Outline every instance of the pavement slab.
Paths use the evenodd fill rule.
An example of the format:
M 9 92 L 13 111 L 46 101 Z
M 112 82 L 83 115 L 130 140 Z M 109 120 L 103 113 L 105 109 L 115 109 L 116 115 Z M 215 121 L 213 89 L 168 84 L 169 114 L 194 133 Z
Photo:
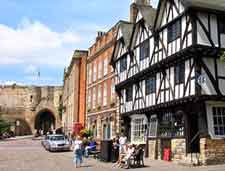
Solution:
M 105 163 L 97 160 L 91 159 L 85 159 L 83 167 L 79 168 L 75 168 L 75 167 L 72 161 L 73 159 L 73 153 L 71 152 L 51 153 L 47 151 L 41 146 L 41 142 L 39 140 L 25 139 L 10 141 L 0 141 L 0 171 L 72 171 L 76 170 L 83 171 L 121 171 L 125 169 L 114 168 L 112 163 Z M 150 171 L 225 171 L 225 165 L 210 166 L 198 167 L 187 167 L 178 165 L 174 163 L 161 161 L 154 161 L 146 160 L 145 163 L 146 167 L 142 168 L 132 169 L 129 170 Z

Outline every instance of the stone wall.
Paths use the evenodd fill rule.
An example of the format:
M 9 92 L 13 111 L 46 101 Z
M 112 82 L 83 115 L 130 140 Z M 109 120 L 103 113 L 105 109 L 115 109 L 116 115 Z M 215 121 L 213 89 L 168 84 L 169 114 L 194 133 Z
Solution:
M 157 152 L 156 154 L 157 148 L 156 150 L 157 146 L 157 140 L 149 140 L 148 143 L 148 148 L 149 146 L 148 152 L 149 150 L 149 159 L 154 160 L 157 158 Z
M 171 154 L 172 160 L 176 161 L 177 160 L 183 160 L 185 158 L 186 154 L 186 140 L 184 139 L 172 139 L 171 142 Z
M 225 164 L 225 140 L 213 140 L 209 138 L 202 138 L 200 141 L 200 148 L 201 156 L 201 160 L 204 165 L 221 164 Z
M 60 102 L 60 98 L 62 94 L 62 87 L 47 86 L 43 87 L 33 86 L 23 86 L 13 85 L 11 86 L 0 86 L 0 115 L 12 124 L 11 129 L 14 130 L 16 126 L 15 125 L 15 121 L 20 121 L 21 125 L 20 124 L 21 130 L 19 135 L 25 135 L 37 132 L 35 131 L 34 125 L 36 117 L 39 112 L 44 109 L 48 109 L 53 112 L 56 119 L 56 124 L 57 128 L 61 126 L 61 124 L 58 112 L 58 107 Z

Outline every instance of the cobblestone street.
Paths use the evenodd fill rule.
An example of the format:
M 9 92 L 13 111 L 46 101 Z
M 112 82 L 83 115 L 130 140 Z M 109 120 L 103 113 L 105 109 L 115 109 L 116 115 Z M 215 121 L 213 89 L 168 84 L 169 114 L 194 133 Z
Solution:
M 0 142 L 0 171 L 69 171 L 76 170 L 87 171 L 85 170 L 99 171 L 120 170 L 116 168 L 112 168 L 112 164 L 108 164 L 98 161 L 91 159 L 85 160 L 85 163 L 83 167 L 78 169 L 75 168 L 72 162 L 72 152 L 60 153 L 50 153 L 44 150 L 41 145 L 39 140 L 24 139 L 25 140 L 16 140 L 6 141 Z M 186 167 L 179 166 L 173 163 L 169 163 L 160 161 L 146 161 L 147 167 L 139 169 L 134 169 L 136 170 L 145 171 L 149 170 L 156 171 L 225 171 L 225 165 L 217 166 L 199 167 L 194 168 Z

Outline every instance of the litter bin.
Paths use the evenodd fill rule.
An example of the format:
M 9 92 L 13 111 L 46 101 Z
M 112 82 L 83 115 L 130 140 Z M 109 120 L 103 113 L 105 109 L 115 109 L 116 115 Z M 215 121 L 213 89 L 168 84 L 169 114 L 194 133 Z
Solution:
M 102 142 L 101 140 L 100 152 L 101 150 L 100 157 L 101 161 L 108 162 L 109 162 L 113 159 L 111 158 L 112 152 L 112 141 L 110 140 L 103 140 Z

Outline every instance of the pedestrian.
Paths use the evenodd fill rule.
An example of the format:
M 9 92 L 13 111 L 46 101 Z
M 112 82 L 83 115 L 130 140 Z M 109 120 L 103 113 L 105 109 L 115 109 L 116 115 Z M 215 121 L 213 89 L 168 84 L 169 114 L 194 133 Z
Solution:
M 113 138 L 113 142 L 112 153 L 112 162 L 114 163 L 118 161 L 119 157 L 119 146 L 120 148 L 119 142 L 119 138 L 117 137 L 115 138 Z
M 82 154 L 82 144 L 83 144 L 80 136 L 77 136 L 75 141 L 74 142 L 74 158 L 73 162 L 75 163 L 76 168 L 81 167 L 82 163 L 83 163 Z
M 120 139 L 119 137 L 119 142 L 120 146 L 119 153 L 121 154 L 125 153 L 126 149 L 127 137 L 123 134 L 125 133 L 122 133 Z

